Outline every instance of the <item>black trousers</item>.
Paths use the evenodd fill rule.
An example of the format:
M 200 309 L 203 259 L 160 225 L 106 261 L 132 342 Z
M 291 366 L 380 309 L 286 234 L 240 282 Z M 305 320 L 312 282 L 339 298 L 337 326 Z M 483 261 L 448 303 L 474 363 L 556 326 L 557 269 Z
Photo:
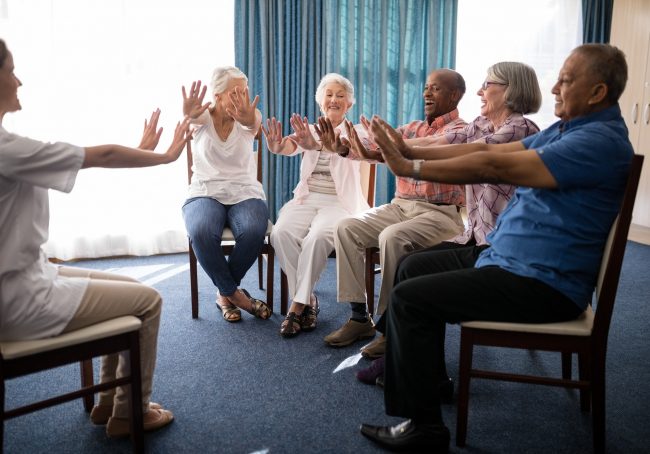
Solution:
M 497 321 L 527 323 L 544 323 L 575 319 L 582 312 L 572 301 L 551 287 L 535 279 L 518 276 L 495 266 L 479 268 L 473 267 L 480 250 L 475 246 L 447 249 L 434 249 L 411 255 L 401 263 L 398 273 L 401 277 L 391 293 L 391 300 L 385 315 L 385 332 L 387 339 L 385 378 L 385 404 L 387 414 L 414 419 L 425 422 L 442 422 L 437 384 L 444 364 L 445 324 L 471 320 Z

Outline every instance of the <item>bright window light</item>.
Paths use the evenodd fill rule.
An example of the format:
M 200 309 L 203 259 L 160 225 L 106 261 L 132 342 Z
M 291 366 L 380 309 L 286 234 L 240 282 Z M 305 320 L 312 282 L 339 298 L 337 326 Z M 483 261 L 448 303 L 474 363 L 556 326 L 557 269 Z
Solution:
M 83 146 L 113 143 L 138 146 L 144 121 L 156 107 L 162 110 L 161 121 L 164 131 L 157 151 L 164 151 L 170 142 L 176 122 L 182 117 L 181 86 L 198 79 L 208 83 L 213 67 L 234 64 L 234 5 L 232 1 L 192 0 L 0 0 L 0 28 L 3 38 L 14 55 L 16 73 L 23 83 L 18 93 L 24 110 L 5 116 L 3 123 L 8 131 L 45 141 L 64 141 Z M 187 193 L 185 154 L 175 163 L 154 168 L 119 170 L 91 169 L 80 172 L 73 193 L 66 195 L 51 190 L 50 242 L 45 246 L 49 254 L 62 259 L 132 254 L 142 255 L 183 250 L 188 247 L 180 208 Z
M 581 0 L 540 0 L 523 2 L 519 0 L 459 0 L 458 11 L 456 57 L 456 67 L 466 80 L 467 91 L 459 106 L 461 116 L 468 122 L 480 115 L 480 104 L 477 92 L 486 75 L 487 68 L 498 61 L 520 61 L 533 67 L 536 71 L 543 97 L 540 113 L 528 116 L 543 129 L 558 119 L 553 115 L 554 99 L 550 91 L 557 78 L 559 70 L 571 50 L 582 42 Z

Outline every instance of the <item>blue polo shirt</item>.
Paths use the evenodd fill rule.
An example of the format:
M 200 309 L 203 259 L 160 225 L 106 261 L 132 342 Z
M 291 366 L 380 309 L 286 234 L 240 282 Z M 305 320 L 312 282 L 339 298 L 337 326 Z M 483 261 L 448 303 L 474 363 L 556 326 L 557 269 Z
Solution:
M 498 266 L 518 275 L 538 279 L 564 294 L 584 310 L 591 301 L 604 247 L 611 226 L 619 210 L 631 160 L 634 153 L 619 106 L 615 105 L 605 110 L 565 122 L 560 121 L 539 133 L 525 138 L 522 142 L 527 149 L 534 149 L 557 182 L 557 189 L 539 189 L 520 187 L 498 219 L 495 229 L 487 238 L 491 245 L 479 257 L 475 267 Z

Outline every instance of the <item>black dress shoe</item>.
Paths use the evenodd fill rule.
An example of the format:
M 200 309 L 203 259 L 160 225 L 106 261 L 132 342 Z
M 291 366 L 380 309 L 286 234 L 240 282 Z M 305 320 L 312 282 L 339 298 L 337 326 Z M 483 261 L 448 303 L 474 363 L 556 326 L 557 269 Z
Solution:
M 450 404 L 453 402 L 454 384 L 452 378 L 450 378 L 440 380 L 439 385 L 439 396 L 440 402 L 446 404 Z M 384 377 L 385 376 L 381 375 L 375 379 L 375 384 L 378 386 L 384 388 Z
M 430 453 L 447 453 L 449 448 L 450 434 L 448 428 L 443 424 L 416 424 L 412 420 L 408 420 L 395 426 L 377 426 L 362 424 L 360 428 L 361 433 L 365 436 L 383 447 L 393 451 L 420 451 Z

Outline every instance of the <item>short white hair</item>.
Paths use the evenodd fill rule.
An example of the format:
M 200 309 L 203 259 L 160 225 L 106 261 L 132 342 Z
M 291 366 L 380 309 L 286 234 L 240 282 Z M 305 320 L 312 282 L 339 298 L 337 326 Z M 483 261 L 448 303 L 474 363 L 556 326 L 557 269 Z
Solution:
M 337 73 L 329 73 L 323 76 L 316 90 L 315 99 L 319 106 L 323 106 L 322 105 L 325 95 L 325 88 L 328 84 L 332 83 L 336 83 L 342 86 L 345 90 L 348 96 L 348 102 L 350 103 L 350 107 L 355 104 L 354 88 L 353 84 L 349 80 L 343 76 Z
M 242 79 L 248 83 L 248 77 L 238 68 L 233 66 L 221 66 L 223 67 L 218 67 L 213 71 L 210 83 L 211 90 L 214 95 L 221 94 L 227 89 L 229 82 L 233 79 Z

